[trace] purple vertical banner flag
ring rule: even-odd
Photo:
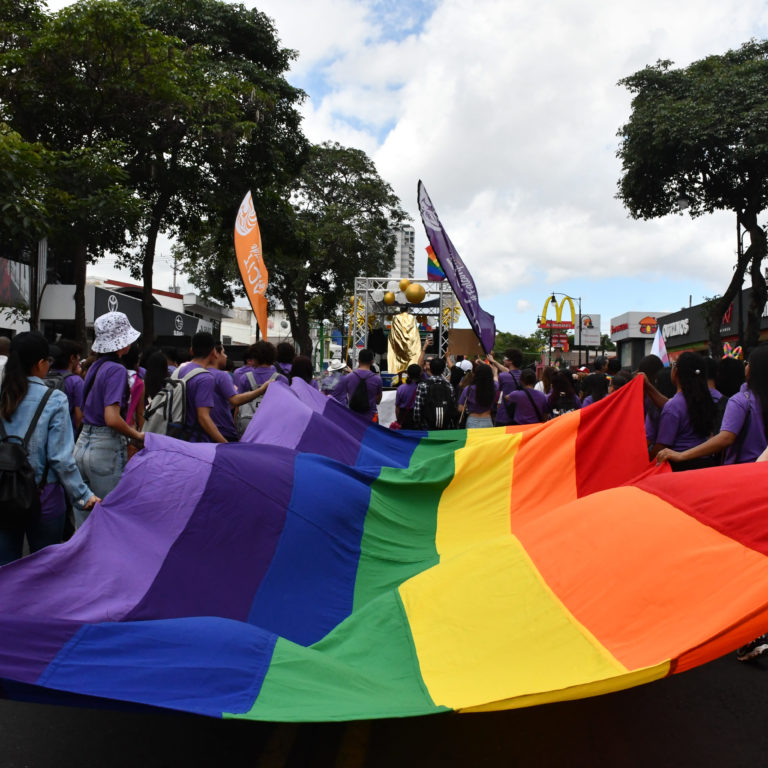
[[[495,317],[482,309],[479,303],[476,287],[474,281],[448,236],[439,220],[433,205],[422,182],[418,181],[418,202],[422,219],[428,239],[438,261],[445,274],[485,352],[490,352],[494,346],[495,336]]]

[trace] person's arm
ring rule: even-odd
[[[76,429],[80,429],[82,427],[83,415],[83,410],[78,406],[74,406],[74,425]]]
[[[430,337],[426,337],[423,342],[421,351],[418,359],[417,363],[423,370],[426,350],[431,345],[432,341]]]
[[[227,443],[228,441],[223,437],[210,416],[211,407],[200,406],[196,408],[197,420],[200,427],[211,439],[215,443]]]
[[[140,442],[144,442],[144,433],[137,430],[128,425],[120,414],[120,407],[119,402],[104,406],[104,418],[105,424],[120,434]]]
[[[756,462],[761,462],[768,461],[768,446],[760,455],[756,460]]]
[[[450,356],[446,350],[445,357],[445,359],[447,368],[449,371],[453,368],[455,364],[452,360]]]
[[[504,372],[508,370],[504,365],[495,360],[494,356],[492,351],[488,354],[488,358],[496,376],[500,372]]]
[[[727,448],[733,444],[737,439],[737,435],[729,431],[724,430],[703,443],[681,452],[675,451],[669,448],[655,444],[651,453],[651,458],[656,458],[657,463],[661,463],[665,461],[678,462],[685,461],[711,455]]]
[[[269,380],[256,389],[251,391],[231,395],[228,399],[231,406],[235,407],[251,401],[264,394],[272,380]]]
[[[68,496],[73,504],[87,510],[91,509],[95,504],[101,501],[85,483],[74,460],[74,440],[68,404],[65,400],[59,407],[55,407],[51,413],[47,433],[46,458],[57,479],[65,489]]]
[[[644,393],[657,408],[661,409],[665,405],[668,400],[669,399],[656,389],[650,381],[645,373],[642,372],[644,388]]]
[[[379,380],[376,383],[377,389],[377,393],[376,400],[377,406],[381,402],[383,394],[383,383],[379,376]]]

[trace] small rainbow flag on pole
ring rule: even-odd
[[[441,281],[446,279],[446,276],[439,263],[431,245],[427,245],[426,250],[428,255],[427,266],[427,273],[428,281]]]

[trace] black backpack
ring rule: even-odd
[[[370,409],[370,404],[366,379],[356,374],[351,374],[356,376],[359,380],[351,397],[348,404],[350,409],[356,412],[363,414],[367,413]]]
[[[68,377],[75,375],[70,371],[66,371],[62,373],[58,372],[49,372],[43,382],[50,388],[65,392],[65,382]]]
[[[0,528],[8,530],[22,530],[28,525],[33,524],[39,520],[41,512],[40,489],[35,481],[34,472],[28,457],[28,444],[46,404],[53,393],[54,389],[48,388],[38,406],[23,439],[16,435],[8,435],[0,419]]]
[[[426,383],[426,390],[421,412],[422,419],[430,430],[453,429],[457,427],[458,413],[451,386],[447,381],[441,379],[437,381],[430,381]]]

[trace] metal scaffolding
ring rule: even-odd
[[[419,283],[425,288],[425,298],[418,304],[396,302],[390,305],[374,298],[398,285],[399,281],[389,277],[357,277],[355,282],[350,313],[350,350],[366,347],[368,334],[372,328],[383,327],[391,317],[405,311],[416,316],[426,316],[428,325],[438,332],[439,350],[429,350],[434,354],[444,356],[447,351],[449,341],[448,334],[459,315],[459,303],[447,280],[430,282],[425,278],[410,279],[410,283]],[[397,296],[399,288],[393,291]],[[373,314],[372,322],[368,323]]]

